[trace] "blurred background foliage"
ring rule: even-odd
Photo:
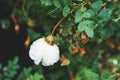
[[[119,80],[120,78],[120,0],[0,0],[0,49],[0,76],[0,80]],[[62,57],[59,62],[54,65],[49,67],[45,67],[40,65],[38,66],[34,65],[31,59],[29,59],[28,52],[30,44],[35,40],[41,37],[45,37],[51,34],[52,30],[59,21],[60,23],[55,31],[53,35],[54,35],[55,43],[59,46],[60,50],[60,54]]]

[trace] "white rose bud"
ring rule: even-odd
[[[41,38],[33,42],[31,46],[30,47],[29,55],[32,60],[34,60],[34,63],[37,65],[41,62],[43,66],[48,66],[52,65],[58,61],[59,59],[59,49],[55,44],[51,45],[44,39],[46,38]]]

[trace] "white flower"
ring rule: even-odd
[[[116,65],[118,64],[118,60],[114,59],[113,60],[113,64]]]
[[[43,66],[48,66],[52,65],[58,61],[59,59],[59,49],[55,44],[53,45],[48,44],[45,40],[45,38],[41,38],[37,40],[33,42],[33,43],[30,47],[29,55],[32,60],[34,60],[34,62],[37,66],[41,61]]]

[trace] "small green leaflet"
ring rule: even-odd
[[[76,1],[82,2],[84,0],[78,0]]]
[[[52,1],[50,0],[40,0],[42,4],[46,5],[47,6],[52,5]]]
[[[108,19],[106,20],[110,19],[111,13],[112,15],[112,10],[108,8],[109,9],[105,9],[103,10],[99,13],[99,17],[103,19]]]
[[[59,0],[53,0],[53,4],[57,7],[60,7],[61,5]]]
[[[84,31],[86,26],[85,21],[83,21],[79,23],[78,28],[78,32],[80,32]]]
[[[83,15],[84,18],[90,18],[91,16],[92,15],[88,12],[84,12]]]
[[[95,16],[95,12],[91,9],[88,9],[87,11],[87,13],[88,11],[92,18],[93,17]]]
[[[104,3],[100,0],[99,0],[95,2],[94,2],[91,7],[97,12],[100,10],[103,4]]]
[[[85,7],[83,7],[80,9],[81,13],[86,11],[88,9]]]
[[[84,79],[87,80],[99,80],[99,78],[98,74],[95,73],[88,69],[89,70],[85,70],[84,73]]]
[[[56,7],[56,8],[50,11],[47,15],[48,15],[53,18],[60,17],[57,15],[61,14],[62,8],[60,7]]]
[[[101,37],[102,39],[106,39],[110,37],[112,33],[113,32],[109,29],[103,29],[101,32]]]
[[[92,38],[94,36],[94,32],[92,28],[90,27],[86,27],[85,32],[88,36]]]
[[[72,2],[72,0],[60,0],[63,1],[64,5],[70,5]]]
[[[83,68],[81,69],[80,69],[76,75],[76,80],[99,80],[99,75],[87,68]]]
[[[65,18],[69,13],[70,11],[70,7],[69,6],[65,6],[63,9],[63,13],[62,13]]]
[[[100,76],[100,79],[103,80],[107,79],[110,75],[110,72],[106,70],[102,72]]]
[[[75,23],[78,23],[83,19],[82,14],[80,9],[76,11],[75,16]]]
[[[81,21],[78,26],[78,32],[80,32],[85,31],[85,32],[89,37],[93,37],[94,35],[94,29],[93,25],[94,27],[94,22],[89,20],[84,20],[86,21]]]
[[[116,80],[114,76],[112,77],[110,72],[106,70],[105,71],[104,70],[100,76],[100,80]]]
[[[75,13],[75,23],[79,23],[83,18],[84,17],[83,14],[83,13],[88,9],[84,7],[80,9],[78,9]],[[86,14],[87,13],[84,14],[85,16]]]

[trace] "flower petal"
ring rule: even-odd
[[[52,65],[58,61],[59,59],[59,52],[60,54],[59,49],[56,45],[49,45],[45,40],[45,38],[41,38],[37,40],[33,42],[33,43],[30,48],[29,54],[30,58],[34,60],[34,63],[38,65],[41,61],[42,63],[43,66],[48,66]]]

